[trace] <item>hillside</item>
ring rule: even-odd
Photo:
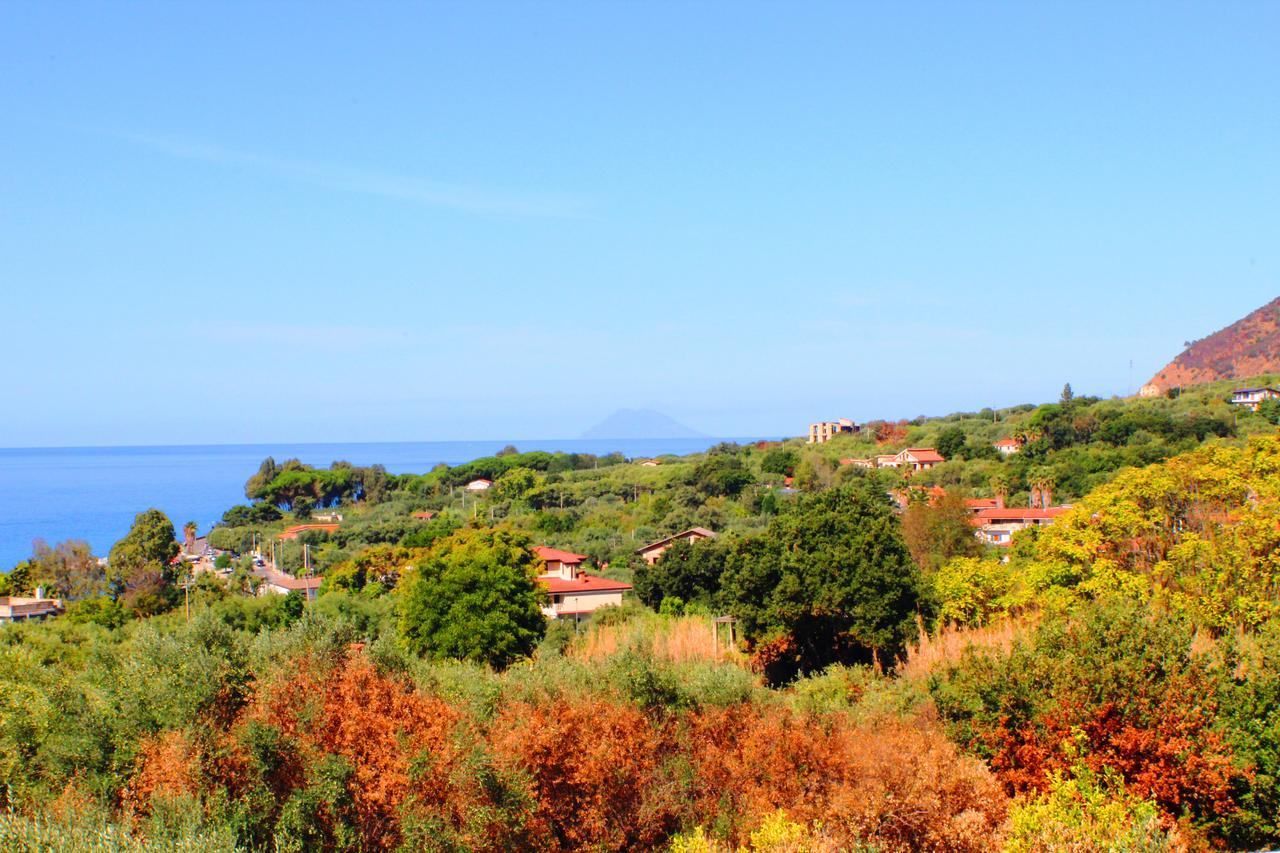
[[[1185,387],[1225,379],[1235,379],[1280,372],[1280,297],[1233,324],[1205,338],[1194,342],[1182,353],[1153,377],[1141,390],[1141,396],[1158,396],[1173,388]]]

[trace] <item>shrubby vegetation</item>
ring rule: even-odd
[[[267,459],[209,537],[229,572],[187,577],[171,521],[155,510],[141,513],[104,568],[81,542],[42,545],[1,581],[13,595],[43,586],[68,600],[64,618],[0,630],[0,845],[8,849],[313,850],[523,849],[826,850],[1135,850],[1256,849],[1280,844],[1280,442],[1271,408],[1241,413],[1224,403],[1225,385],[1151,401],[1098,400],[1069,393],[1053,404],[872,425],[817,447],[795,441],[725,446],[643,467],[621,458],[516,451],[408,476],[338,462],[326,469]],[[596,572],[635,583],[635,600],[578,624],[544,621],[535,543],[588,554]],[[1076,506],[1052,526],[1018,533],[1011,547],[983,546],[973,535],[964,498],[1002,495],[1025,506],[1033,487]],[[319,598],[251,595],[259,583],[246,556],[255,543],[273,543],[283,569],[297,570],[305,543],[323,582]],[[838,463],[909,446],[937,446],[949,461],[912,477]],[[635,555],[639,545],[699,525],[717,537],[673,546],[651,567]],[[336,509],[342,524],[280,541],[284,528]],[[737,646],[710,628],[720,615],[733,616]],[[1012,436],[1024,445],[1004,458],[991,442]],[[479,476],[495,482],[484,494],[461,488]]]

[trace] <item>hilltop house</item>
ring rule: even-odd
[[[467,483],[464,488],[469,491],[474,492],[480,492],[487,491],[493,485],[493,481],[486,478],[477,478]]]
[[[637,463],[643,467],[659,467],[661,463],[656,459],[646,459]]]
[[[546,570],[537,579],[549,592],[549,602],[542,609],[547,618],[572,618],[576,621],[582,620],[601,607],[622,605],[624,593],[633,588],[630,584],[600,577],[582,571],[582,566],[588,556],[537,545],[533,550],[546,564]]]
[[[851,434],[857,432],[859,428],[851,419],[841,418],[835,421],[813,423],[809,425],[808,444],[825,443],[835,436],[844,433]]]
[[[1253,411],[1257,411],[1262,401],[1280,398],[1280,390],[1268,387],[1237,389],[1232,392],[1231,404],[1247,406]]]
[[[717,534],[710,530],[700,527],[695,527],[648,544],[635,551],[649,565],[653,565],[667,549],[679,541],[695,542],[700,540],[714,538]]]
[[[435,511],[425,510],[427,511],[417,511],[412,513],[412,517],[417,520],[424,521],[429,521],[435,518],[437,514]]]
[[[993,443],[993,447],[1002,455],[1007,456],[1019,452],[1022,446],[1022,442],[1015,438],[1004,438]]]

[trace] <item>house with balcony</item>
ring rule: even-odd
[[[1242,405],[1256,412],[1263,401],[1280,398],[1280,390],[1268,387],[1237,389],[1233,391],[1231,403],[1235,405]]]

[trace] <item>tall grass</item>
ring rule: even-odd
[[[725,662],[747,667],[747,658],[739,649],[729,645],[727,627],[721,625],[716,639],[711,618],[706,616],[683,616],[675,617],[644,613],[619,624],[593,624],[570,644],[566,654],[578,660],[589,661],[612,657],[629,650],[645,650],[655,659],[676,662]]]
[[[151,837],[144,839],[119,824],[97,819],[65,820],[47,816],[25,816],[14,813],[0,813],[0,849],[9,853],[235,853],[239,850],[229,829],[219,829],[212,832],[191,827],[183,828],[168,838]]]
[[[942,666],[957,662],[971,649],[1008,654],[1019,640],[1029,635],[1035,628],[1039,618],[1032,616],[1001,620],[982,627],[972,628],[946,625],[931,636],[921,625],[917,641],[908,647],[906,663],[898,670],[904,678],[924,678]]]

